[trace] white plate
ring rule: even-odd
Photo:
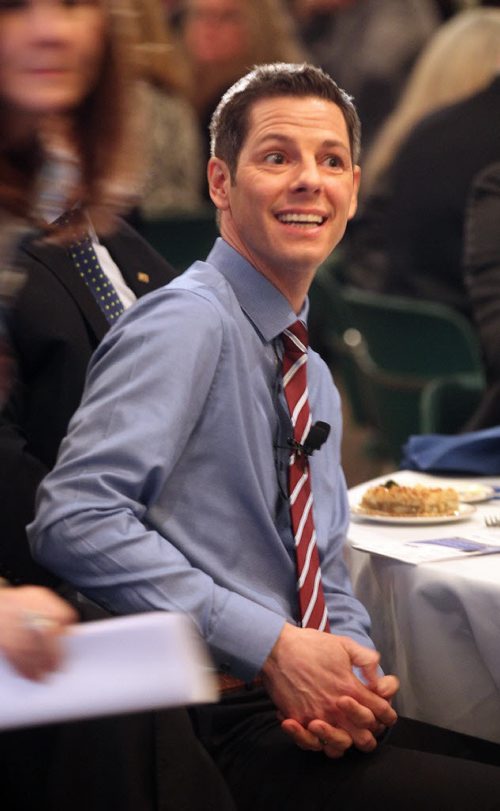
[[[468,518],[475,512],[476,508],[470,504],[460,504],[458,510],[454,513],[450,515],[432,516],[394,516],[369,513],[359,505],[355,505],[351,507],[351,515],[365,520],[379,523],[394,524],[413,524],[417,525],[449,523],[463,520]]]
[[[493,487],[488,485],[474,484],[463,486],[454,486],[458,493],[460,501],[467,503],[477,503],[486,501],[494,497],[495,491]]]

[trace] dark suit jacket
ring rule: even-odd
[[[500,161],[487,166],[475,179],[469,199],[465,224],[464,266],[466,287],[469,293],[474,321],[477,326],[486,368],[488,385],[475,413],[466,425],[466,430],[475,430],[491,427],[500,424]]]
[[[26,282],[10,314],[9,330],[17,364],[17,377],[10,397],[0,418],[0,575],[16,583],[22,582],[55,584],[55,579],[31,560],[24,528],[33,518],[35,493],[41,479],[54,464],[60,443],[66,432],[69,421],[80,402],[89,358],[109,327],[84,281],[79,277],[66,250],[52,245],[32,242],[20,248],[20,257],[27,274]],[[170,281],[176,273],[126,222],[121,222],[117,231],[103,241],[130,287],[138,297]]]
[[[465,234],[464,264],[466,273],[466,284],[471,300],[474,319],[478,328],[490,383],[500,383],[500,161],[490,165],[477,176],[471,191],[467,212]]]

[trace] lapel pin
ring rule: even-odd
[[[145,283],[149,283],[150,279],[149,274],[148,274],[144,272],[138,272],[137,274],[137,278],[139,282]]]

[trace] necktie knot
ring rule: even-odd
[[[289,327],[282,332],[282,337],[285,355],[294,360],[307,353],[308,343],[308,332],[306,327],[301,321],[297,320]]]

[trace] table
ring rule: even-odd
[[[348,542],[346,553],[355,592],[370,612],[372,620],[372,636],[382,656],[382,666],[387,673],[396,673],[402,682],[395,705],[401,715],[500,743],[500,554],[413,565],[355,549]],[[500,500],[480,504],[472,517],[460,523],[428,526],[382,524],[352,519],[349,531],[350,542],[379,537],[398,540],[446,537],[480,531],[485,533],[484,516],[488,513],[500,513]],[[350,489],[351,504],[357,504],[367,486],[393,478],[402,484],[429,483],[438,487],[443,479],[409,471],[398,471]],[[486,531],[500,544],[500,528]],[[500,480],[482,478],[473,480],[498,485]]]

